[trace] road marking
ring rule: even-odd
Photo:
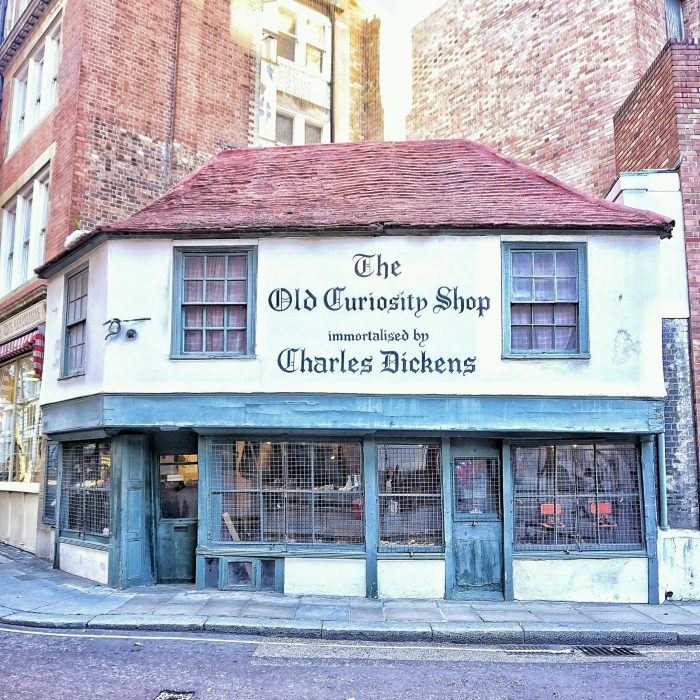
[[[322,646],[328,648],[358,648],[400,650],[414,650],[478,652],[525,654],[563,655],[573,654],[575,649],[568,647],[553,649],[536,648],[528,649],[505,649],[501,647],[489,647],[466,645],[402,645],[390,643],[367,643],[360,640],[356,643],[332,642],[322,639],[305,641],[275,641],[264,638],[260,640],[249,640],[187,636],[159,636],[138,634],[101,634],[85,632],[52,632],[22,628],[14,628],[0,627],[0,632],[36,636],[89,639],[113,639],[159,641],[179,641],[256,646],[264,645],[289,647],[290,646],[305,647]]]

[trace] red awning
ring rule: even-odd
[[[0,345],[0,363],[6,360],[31,351],[33,350],[34,342],[34,337],[36,333],[36,329],[10,341]]]

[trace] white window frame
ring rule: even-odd
[[[277,114],[291,118],[293,121],[293,135],[292,144],[286,144],[282,142],[275,141],[277,145],[305,145],[305,129],[307,124],[321,128],[321,143],[330,143],[330,121],[323,123],[303,113],[284,108],[279,108],[276,110],[275,123]]]
[[[332,45],[331,19],[322,13],[290,0],[280,0],[277,4],[277,10],[294,15],[296,19],[296,35],[285,34],[286,37],[293,38],[296,42],[293,61],[280,56],[276,48],[270,52],[276,59],[277,63],[293,66],[313,76],[317,76],[327,81],[331,80]],[[309,68],[306,63],[307,45],[322,50],[322,68],[320,72]],[[313,33],[310,27],[311,23],[322,26],[324,30],[323,45],[319,47],[318,42],[314,40]],[[270,21],[278,21],[278,26],[265,27],[268,38],[273,37],[278,38],[282,32],[279,29],[279,18]]]
[[[34,269],[43,261],[48,213],[49,198],[48,194],[49,182],[49,168],[47,167],[40,172],[3,206],[2,227],[0,234],[0,294],[7,294],[34,277]]]
[[[56,103],[57,95],[58,69],[60,61],[60,39],[61,25],[60,21],[53,25],[12,79],[12,105],[9,123],[8,146],[8,154],[13,152],[24,139],[45,117]]]
[[[17,23],[29,4],[30,0],[8,0],[6,11],[3,37],[6,38]]]

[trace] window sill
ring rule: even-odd
[[[613,549],[611,550],[581,551],[574,551],[566,552],[561,550],[551,551],[531,551],[513,552],[512,559],[521,559],[548,560],[555,559],[559,560],[580,559],[598,559],[621,558],[648,558],[647,552],[638,549],[632,550],[627,550]]]
[[[67,380],[79,377],[82,377],[86,375],[86,371],[82,371],[82,372],[71,374],[63,374],[58,377],[58,380],[61,381]]]
[[[259,544],[229,543],[210,543],[206,546],[197,548],[197,555],[207,556],[211,555],[220,556],[230,556],[239,557],[243,556],[258,557],[301,557],[313,558],[321,556],[331,558],[365,558],[366,554],[364,547],[349,545],[346,549],[338,545],[309,545],[303,548],[286,549],[274,548],[267,549]]]
[[[507,360],[553,360],[570,359],[587,360],[591,358],[590,352],[582,353],[543,353],[521,354],[503,352],[500,359]]]
[[[169,360],[205,360],[214,359],[218,360],[222,359],[231,360],[252,360],[257,358],[257,356],[253,354],[235,354],[213,353],[193,353],[189,354],[169,354]]]
[[[40,484],[31,482],[4,481],[0,481],[0,492],[6,492],[29,493],[38,494],[40,490]]]
[[[102,542],[91,540],[86,540],[63,535],[59,535],[59,543],[105,551],[109,551],[109,546],[106,542]]]
[[[430,560],[445,560],[445,553],[442,551],[426,552],[428,551],[408,551],[386,552],[379,551],[377,554],[377,560],[413,560],[417,559]]]

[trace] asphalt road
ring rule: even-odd
[[[199,635],[53,631],[0,627],[0,699],[132,700],[241,699],[249,700],[324,699],[342,700],[417,699],[463,700],[540,698],[610,700],[649,698],[700,698],[700,648],[639,647],[640,656],[610,659],[590,659],[571,647],[504,649],[428,645],[306,641]],[[183,695],[165,695],[166,689]]]

